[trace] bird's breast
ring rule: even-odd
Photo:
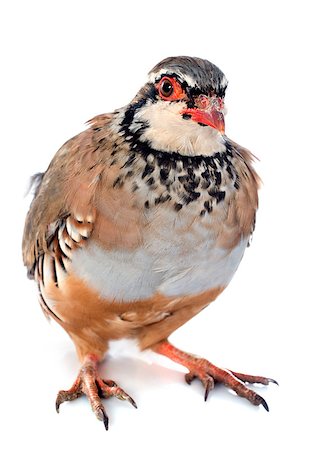
[[[112,301],[130,302],[141,299],[145,300],[155,294],[170,296],[193,295],[213,288],[224,287],[229,283],[237,268],[242,257],[247,244],[247,238],[242,238],[234,248],[228,249],[217,245],[218,235],[211,225],[211,221],[195,221],[191,223],[185,215],[162,207],[161,211],[155,210],[149,219],[143,231],[141,244],[133,249],[108,249],[101,247],[97,241],[88,243],[86,247],[79,250],[73,255],[72,266],[74,274],[85,281],[105,299]]]
[[[122,154],[102,180],[103,187],[97,199],[98,218],[92,237],[85,246],[74,253],[71,264],[74,275],[83,280],[103,298],[109,301],[130,302],[151,297],[156,294],[168,296],[181,296],[198,294],[207,290],[227,286],[235,272],[246,248],[249,233],[244,235],[235,221],[236,214],[230,213],[230,205],[235,204],[240,186],[236,161],[232,149],[227,145],[222,151],[210,156],[192,158],[137,147]],[[101,240],[105,229],[108,239]],[[101,216],[105,217],[105,226],[102,222]]]

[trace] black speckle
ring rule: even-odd
[[[176,170],[176,160],[180,159],[176,157],[177,153],[170,153],[166,152],[156,151],[155,154],[154,153],[158,166],[159,164],[160,168],[164,168],[168,170],[168,171],[172,169]]]
[[[231,165],[227,165],[226,170],[231,180],[232,178],[233,180],[233,175],[231,167]]]
[[[222,177],[221,172],[217,172],[216,170],[215,175],[215,183],[218,187],[220,185],[222,181]]]
[[[198,192],[188,192],[188,196],[184,196],[184,200],[186,204],[188,204],[196,200],[200,197],[200,193]]]
[[[58,282],[57,271],[55,258],[53,258],[52,261],[52,275],[55,286],[58,287]]]
[[[201,177],[206,180],[209,180],[210,178],[210,174],[208,170],[207,169],[201,173]]]
[[[118,177],[117,177],[113,184],[114,189],[115,187],[119,188],[123,186],[124,182],[120,176]]]
[[[186,120],[187,120],[191,119],[191,115],[189,114],[182,114],[182,118]]]
[[[162,181],[165,185],[165,183],[167,180],[168,179],[170,170],[167,168],[161,168],[160,171],[160,177],[161,183]]]
[[[199,122],[197,122],[198,124],[199,125],[203,127],[206,127],[207,125],[203,123]]]
[[[204,206],[207,212],[210,213],[211,213],[213,208],[212,207],[212,202],[208,201],[205,201],[204,204]]]
[[[168,194],[161,194],[160,196],[155,199],[155,205],[158,205],[159,203],[163,203],[170,200],[171,198],[172,197]]]
[[[132,186],[132,192],[135,192],[139,187],[135,181]]]
[[[210,185],[210,181],[204,180],[201,182],[201,187],[202,189],[206,189],[209,188]]]
[[[132,177],[134,173],[132,170],[128,171],[126,174],[126,178]]]
[[[103,146],[106,142],[106,138],[102,138],[98,140],[98,145],[99,147]]]
[[[217,163],[221,168],[224,167],[224,159],[223,154],[220,154],[220,153],[216,155],[216,161]]]
[[[121,168],[125,168],[130,167],[134,163],[136,156],[135,152],[134,154],[131,154],[128,159]]]
[[[208,166],[212,167],[211,168],[216,170],[217,168],[216,162],[216,158],[214,157],[212,158],[207,158],[207,162]]]
[[[146,201],[144,204],[145,208],[148,209],[149,209],[149,201]]]
[[[147,164],[146,165],[144,171],[142,174],[142,179],[146,178],[145,177],[153,172],[155,168],[154,166]]]
[[[189,178],[187,175],[182,175],[184,176],[180,176],[179,175],[178,180],[183,184],[187,182],[188,182]]]
[[[187,170],[187,172],[189,176],[191,179],[195,178],[195,176],[194,169],[190,167],[188,167]]]
[[[190,168],[190,162],[191,158],[187,157],[184,157],[182,160],[183,167],[186,171],[189,166]]]
[[[226,192],[224,191],[219,191],[215,189],[210,189],[208,192],[210,196],[216,198],[217,204],[225,199]]]
[[[175,203],[174,208],[177,212],[178,211],[183,207],[183,205],[179,203]]]
[[[226,144],[226,152],[227,156],[231,157],[233,156],[232,152],[232,148],[231,145],[229,145],[228,141]]]
[[[153,185],[155,181],[153,177],[150,177],[146,182],[147,185],[149,186]]]
[[[203,217],[205,215],[206,211],[204,210],[203,209],[200,213],[200,216]]]
[[[198,184],[194,181],[190,181],[189,183],[185,183],[184,185],[184,189],[188,192],[190,193],[194,192]]]

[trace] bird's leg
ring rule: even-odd
[[[101,398],[116,397],[121,400],[127,400],[136,408],[136,404],[134,400],[112,380],[101,379],[98,375],[98,367],[99,359],[94,355],[91,354],[86,356],[76,379],[72,387],[68,390],[63,390],[59,391],[56,401],[56,409],[59,413],[59,407],[63,402],[73,400],[83,395],[86,395],[90,403],[92,409],[98,419],[104,422],[105,429],[107,430],[109,420],[102,403]]]
[[[196,356],[182,351],[175,347],[166,340],[152,346],[152,350],[167,357],[189,369],[189,373],[184,377],[189,385],[194,378],[199,378],[205,389],[205,401],[210,391],[214,388],[215,382],[220,382],[235,391],[238,395],[247,399],[254,405],[262,405],[268,412],[269,408],[265,400],[259,395],[245,385],[245,382],[250,383],[260,383],[266,385],[272,382],[277,384],[275,380],[269,378],[258,376],[247,375],[239,373],[226,369],[220,369],[205,359]]]

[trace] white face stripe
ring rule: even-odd
[[[162,76],[163,75],[177,75],[180,79],[181,81],[185,81],[190,87],[194,87],[197,85],[196,84],[195,80],[191,77],[182,73],[181,71],[177,70],[171,71],[166,69],[162,69],[159,71],[150,73],[148,77],[148,81],[152,83],[156,83]]]
[[[196,87],[196,81],[190,76],[183,73],[179,70],[178,69],[173,71],[173,70],[162,69],[160,70],[155,72],[151,72],[148,77],[149,82],[154,84],[159,81],[162,76],[164,75],[171,76],[169,75],[174,75],[178,76],[181,81],[185,81],[190,87]],[[228,85],[228,81],[224,74],[223,73],[223,77],[221,81],[221,87],[224,88]]]

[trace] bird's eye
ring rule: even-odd
[[[170,80],[168,79],[163,79],[161,82],[159,89],[160,94],[164,97],[169,97],[172,95],[174,88],[173,90],[173,86]]]
[[[173,77],[164,76],[156,85],[156,88],[161,99],[171,101],[183,100],[186,96],[185,92],[182,87],[180,83]]]

